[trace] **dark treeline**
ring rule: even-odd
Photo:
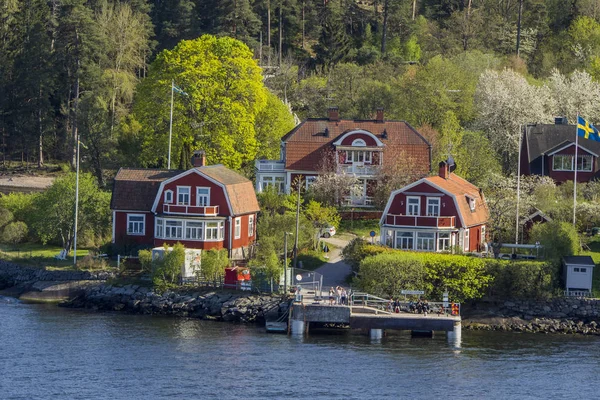
[[[104,171],[135,163],[131,155],[119,150],[122,126],[130,113],[137,84],[147,73],[149,64],[160,50],[173,48],[181,39],[192,39],[204,34],[227,35],[247,43],[264,71],[267,86],[282,99],[287,101],[300,118],[322,115],[327,106],[338,105],[344,117],[366,117],[378,106],[384,106],[396,117],[403,118],[418,126],[426,124],[440,130],[446,111],[452,111],[461,126],[473,119],[472,96],[478,75],[486,67],[510,66],[535,78],[545,78],[557,67],[562,74],[585,68],[595,79],[600,73],[600,0],[194,0],[1,0],[0,5],[0,127],[2,154],[7,159],[37,163],[58,162],[73,163],[75,139],[79,134],[87,148],[83,152],[85,164],[102,184]],[[454,72],[467,71],[472,66],[473,82],[438,83],[452,81]],[[390,82],[399,77],[406,80],[417,77],[421,85],[389,87]],[[426,91],[431,101],[418,98]]]

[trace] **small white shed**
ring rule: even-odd
[[[592,289],[593,270],[595,266],[593,259],[589,256],[565,256],[563,259],[563,269],[565,281],[565,289],[568,296],[572,292],[579,292],[586,291],[591,293]]]
[[[185,261],[183,265],[182,264],[181,276],[184,281],[195,278],[197,273],[201,270],[201,256],[202,250],[198,249],[189,249],[185,248]],[[152,259],[155,260],[163,257],[165,251],[164,247],[157,247],[152,249]],[[172,247],[168,247],[167,251],[172,251]]]

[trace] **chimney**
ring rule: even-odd
[[[202,167],[207,165],[206,163],[206,159],[205,152],[201,150],[195,150],[193,154],[191,161],[193,167]]]
[[[382,108],[377,108],[376,111],[376,122],[382,123],[383,121],[384,123],[384,109]]]
[[[450,172],[449,174],[448,164],[444,161],[443,161],[439,163],[439,176],[444,179],[448,179]]]
[[[339,115],[339,111],[338,107],[330,107],[328,110],[328,119],[331,121],[338,121],[340,120]]]

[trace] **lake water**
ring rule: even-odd
[[[304,338],[267,334],[259,327],[206,321],[92,312],[59,308],[55,306],[24,304],[0,296],[0,399],[231,399],[290,399],[436,399],[449,398],[500,399],[577,398],[593,399],[600,397],[600,337],[589,337],[463,331],[461,347],[451,345],[443,334],[430,339],[412,339],[406,334],[392,334],[378,343],[359,335],[314,335]]]

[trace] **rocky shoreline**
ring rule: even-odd
[[[589,335],[600,335],[600,300],[596,299],[555,298],[544,301],[531,301],[527,300],[498,302],[479,302],[466,306],[463,313],[463,328],[473,330],[504,331],[538,333],[576,334]]]
[[[281,296],[257,295],[241,292],[198,288],[169,291],[159,294],[147,287],[135,285],[126,285],[121,287],[109,285],[96,285],[85,288],[83,292],[76,297],[60,304],[60,306],[72,308],[83,308],[101,311],[122,311],[135,314],[158,315],[165,315],[223,321],[250,323],[263,322],[268,315],[276,316],[286,312],[289,303]]]

